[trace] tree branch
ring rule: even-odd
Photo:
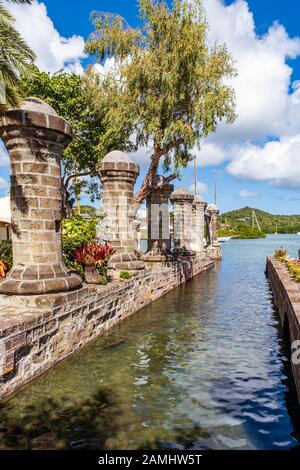
[[[156,180],[157,172],[158,168],[161,157],[165,155],[173,149],[179,145],[184,144],[184,139],[182,138],[171,142],[163,148],[155,147],[154,153],[151,158],[151,162],[150,166],[139,191],[135,196],[134,201],[137,204],[141,204],[148,195],[155,189],[162,186],[167,183],[177,178],[175,174],[163,179],[163,182],[157,184],[157,178]]]

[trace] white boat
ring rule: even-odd
[[[230,238],[234,238],[231,236],[227,237],[218,237],[218,241],[219,243],[223,243],[228,241],[232,239]]]
[[[300,235],[300,232],[297,232],[297,235]]]

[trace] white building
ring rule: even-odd
[[[6,196],[8,197],[0,198],[0,240],[6,240],[11,239],[11,217],[10,200],[10,196]]]

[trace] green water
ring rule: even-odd
[[[234,240],[223,245],[223,260],[214,270],[198,276],[131,317],[104,337],[99,338],[27,386],[1,407],[0,448],[118,449],[161,448],[194,449],[285,449],[299,446],[299,410],[285,352],[285,347],[268,283],[264,275],[265,257],[273,252],[274,248],[284,244],[294,256],[300,244],[300,237],[279,234],[263,240]]]

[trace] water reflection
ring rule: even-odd
[[[265,256],[272,253],[275,246],[286,245],[293,254],[297,253],[299,236],[275,236],[259,241],[232,241],[224,245],[224,260],[210,273],[201,275],[159,300],[74,355],[25,388],[1,407],[0,448],[100,448],[135,449],[139,448],[236,449],[284,449],[299,446],[299,408],[290,378],[290,372],[281,332],[268,285],[264,275]]]

